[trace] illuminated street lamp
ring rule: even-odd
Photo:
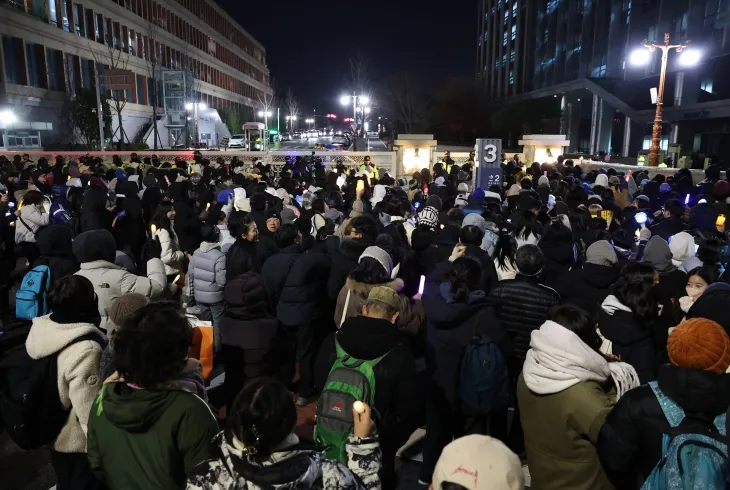
[[[7,147],[7,130],[8,126],[14,124],[17,120],[16,115],[10,109],[0,110],[0,123],[2,123],[4,128],[3,131],[5,138],[4,146]]]
[[[187,111],[193,110],[194,112],[193,119],[194,117],[195,137],[195,145],[196,147],[200,144],[199,133],[199,122],[198,115],[199,111],[205,111],[207,108],[207,104],[203,102],[192,103],[188,102],[190,103],[186,103],[185,107]],[[187,140],[186,143],[187,146]]]
[[[267,136],[267,142],[268,140],[268,118],[272,116],[273,115],[271,111],[259,111],[258,114],[259,117],[264,117],[265,129]]]
[[[358,100],[359,99],[361,105],[366,105],[370,103],[370,97],[363,95],[359,95],[355,92],[353,92],[353,95],[342,95],[340,99],[341,103],[346,106],[352,103],[353,107],[354,120],[357,124]],[[354,145],[353,150],[357,152],[357,134],[354,140]]]
[[[692,66],[698,63],[701,58],[701,52],[691,49],[686,49],[690,43],[670,45],[670,33],[665,33],[663,44],[648,43],[648,41],[644,41],[643,48],[636,49],[630,56],[630,62],[635,65],[642,65],[648,63],[652,53],[659,49],[662,51],[662,60],[659,85],[657,95],[655,119],[653,124],[652,139],[649,156],[649,166],[659,166],[661,136],[662,132],[663,98],[664,94],[669,51],[674,50],[679,53],[681,53],[679,63],[684,66]]]
[[[298,116],[286,116],[286,120],[289,125],[290,131],[293,131],[293,127],[294,123],[298,118]]]

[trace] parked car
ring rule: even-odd
[[[232,135],[229,140],[228,147],[229,148],[245,148],[246,144],[245,139],[245,135],[243,134],[235,134],[237,135]]]
[[[290,133],[286,132],[280,134],[280,141],[291,141],[292,138],[291,137]]]
[[[293,133],[293,138],[297,139],[301,139],[303,136],[303,135],[302,131],[298,130]]]

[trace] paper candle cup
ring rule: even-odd
[[[353,408],[358,414],[362,414],[366,412],[366,407],[364,403],[360,401],[355,401],[353,404]]]

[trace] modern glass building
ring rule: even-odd
[[[596,154],[601,151],[627,156],[636,156],[640,150],[649,148],[655,109],[650,90],[658,86],[661,56],[657,50],[646,65],[638,67],[629,62],[631,53],[645,41],[663,42],[665,33],[669,33],[672,44],[691,42],[692,48],[702,52],[699,64],[689,67],[680,65],[678,52],[670,52],[664,103],[663,149],[669,144],[681,144],[683,153],[710,156],[730,153],[730,80],[722,75],[730,66],[730,0],[478,0],[477,76],[490,100],[499,105],[552,97],[562,110],[561,129],[571,140],[571,151]]]

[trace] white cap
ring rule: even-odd
[[[456,440],[446,446],[442,452],[433,473],[432,484],[434,489],[440,489],[444,482],[456,483],[470,490],[524,490],[524,476],[519,458],[500,441],[487,436],[479,435],[469,435]]]

